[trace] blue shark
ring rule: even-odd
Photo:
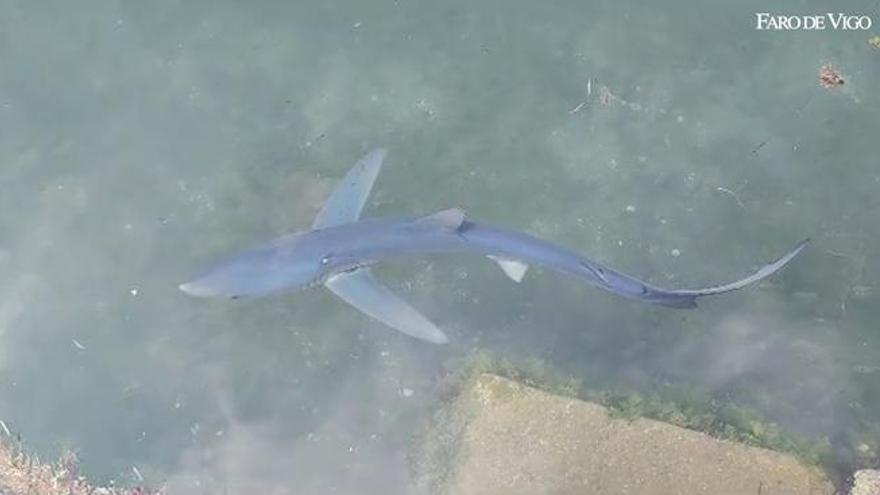
[[[448,342],[447,336],[433,322],[375,279],[370,270],[371,265],[393,258],[432,253],[475,253],[489,257],[499,265],[507,276],[517,282],[521,281],[530,265],[537,265],[568,275],[620,296],[672,308],[694,308],[698,298],[726,293],[749,286],[779,271],[804,249],[810,239],[803,240],[783,256],[741,279],[728,283],[695,289],[663,289],[584,257],[576,252],[524,233],[473,221],[458,207],[423,216],[360,219],[361,213],[386,156],[386,149],[375,149],[359,160],[333,190],[312,223],[311,230],[288,234],[238,254],[216,265],[201,276],[179,286],[183,292],[196,297],[252,297],[322,286],[355,308],[390,327],[416,338],[439,344]]]

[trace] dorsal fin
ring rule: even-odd
[[[360,159],[338,183],[313,221],[312,229],[325,228],[357,221],[366,202],[387,153],[385,149],[379,148],[370,152]]]
[[[459,230],[465,219],[465,212],[459,208],[449,208],[415,220],[415,225],[437,227],[447,230],[454,231]]]

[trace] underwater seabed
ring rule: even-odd
[[[841,488],[857,469],[880,467],[880,260],[878,140],[880,133],[880,35],[876,1],[857,0],[839,8],[874,15],[871,31],[756,32],[753,17],[767,2],[316,1],[291,2],[164,2],[162,8],[142,2],[6,2],[0,16],[0,418],[2,441],[48,461],[71,449],[81,458],[81,473],[96,485],[163,487],[169,494],[262,493],[297,482],[298,495],[401,493],[413,479],[406,456],[451,443],[419,425],[444,412],[479,369],[601,405],[621,417],[647,416],[719,437],[787,452],[818,466]],[[365,213],[371,217],[424,214],[455,206],[478,218],[550,240],[662,286],[684,288],[746,274],[805,236],[815,240],[789,268],[755,288],[712,300],[691,312],[641,306],[533,267],[518,285],[486,260],[451,256],[376,267],[376,275],[436,322],[451,339],[446,346],[427,346],[380,326],[318,290],[255,301],[192,301],[177,290],[206,260],[305,227],[355,158],[377,145],[393,151]],[[811,0],[773,7],[794,14],[827,11],[830,1]],[[490,350],[491,357],[462,358],[477,349]]]
[[[593,478],[604,480],[596,493],[616,493],[625,486],[634,493],[665,493],[661,487],[693,487],[692,493],[736,493],[750,483],[771,490],[765,493],[843,494],[855,480],[862,488],[851,493],[869,495],[878,472],[864,469],[853,476],[854,466],[842,466],[827,438],[809,438],[789,432],[752,409],[717,399],[694,388],[672,387],[650,394],[597,388],[597,384],[568,374],[539,359],[511,360],[485,351],[446,362],[451,372],[435,382],[432,413],[420,419],[403,419],[418,424],[407,446],[413,487],[401,489],[403,493],[450,494],[491,493],[526,493],[539,486],[570,492]],[[135,482],[98,488],[89,484],[72,453],[64,454],[58,462],[46,463],[30,455],[21,440],[14,441],[13,428],[4,422],[0,437],[0,492],[4,495],[146,495],[167,493],[161,481],[145,482],[137,468],[132,466]],[[854,448],[860,452],[859,467],[877,466],[877,445],[866,440]]]

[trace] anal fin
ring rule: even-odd
[[[525,274],[528,269],[529,265],[518,260],[494,255],[488,255],[489,258],[496,262],[507,276],[514,281],[518,283],[521,282]]]

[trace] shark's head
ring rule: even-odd
[[[297,233],[282,237],[262,246],[247,251],[216,265],[201,276],[179,286],[180,290],[194,297],[226,297],[259,296],[279,292],[306,288],[322,283],[327,275],[327,267],[326,254],[319,251],[319,243],[311,242],[309,233]]]

